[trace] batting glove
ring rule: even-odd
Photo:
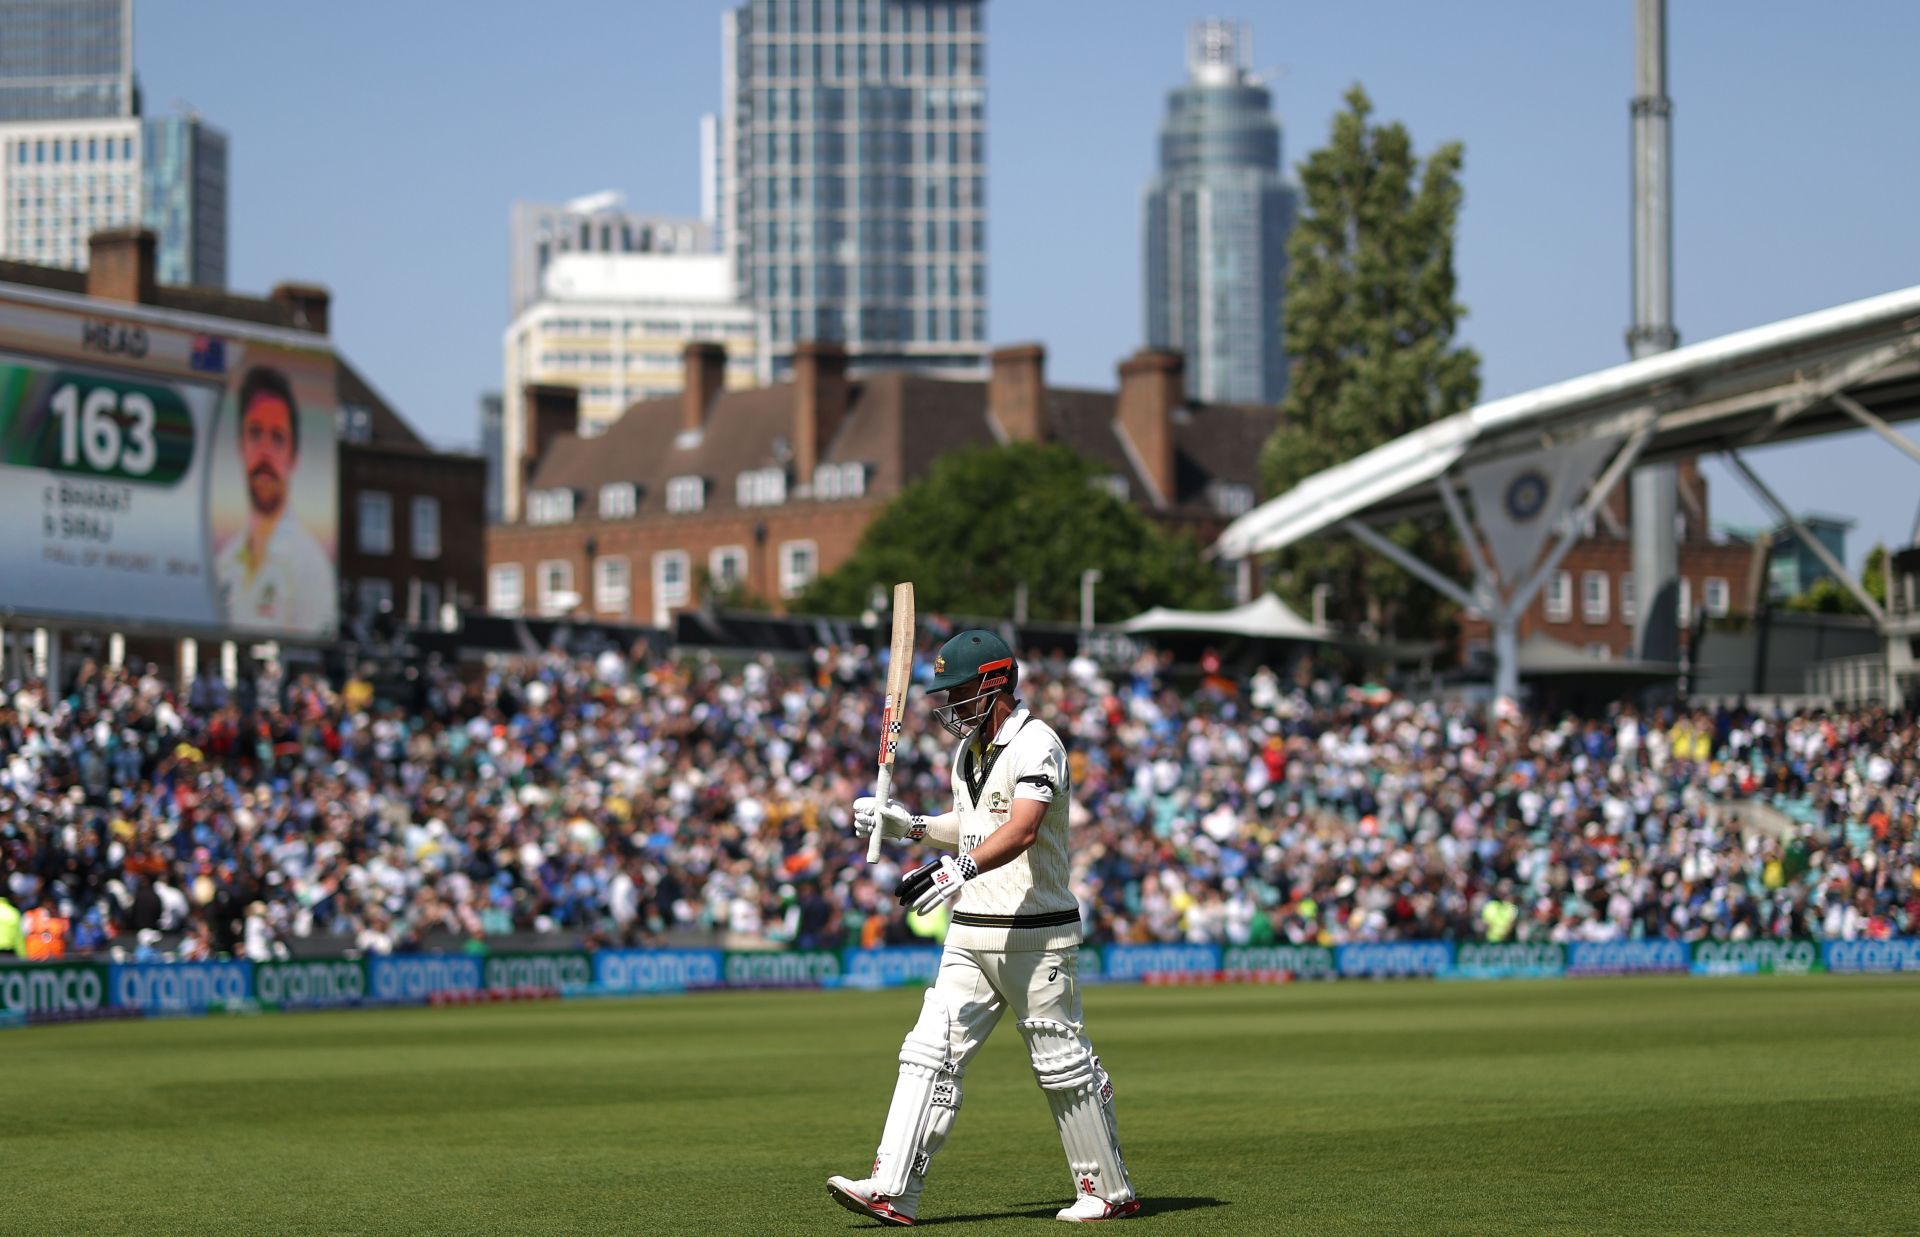
[[[890,839],[922,840],[927,830],[926,817],[913,815],[904,805],[889,798],[883,808],[877,799],[871,796],[863,796],[854,801],[853,832],[857,838],[864,840],[870,836],[877,824],[882,828],[882,837]]]
[[[894,895],[901,905],[916,913],[925,914],[958,895],[963,885],[980,874],[971,856],[952,857],[944,855],[935,861],[908,872],[897,884]]]

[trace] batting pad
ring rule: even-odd
[[[1027,1043],[1035,1076],[1047,1096],[1071,1170],[1076,1194],[1094,1196],[1116,1204],[1134,1198],[1119,1145],[1111,1083],[1077,1025],[1037,1018],[1018,1023]]]
[[[933,1155],[946,1142],[962,1097],[958,1067],[950,1056],[953,1021],[945,996],[936,989],[928,989],[920,1018],[903,1041],[900,1057],[900,1073],[876,1157],[873,1179],[878,1192],[897,1199],[920,1184]]]

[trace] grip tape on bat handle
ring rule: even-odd
[[[874,828],[867,840],[866,861],[873,864],[879,858],[881,838],[885,826],[884,811],[889,798],[892,773],[892,766],[884,764],[879,766],[876,782],[876,816]]]

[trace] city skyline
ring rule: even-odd
[[[320,14],[228,3],[143,0],[138,12],[141,81],[152,99],[186,98],[220,116],[248,151],[248,178],[235,184],[232,284],[261,289],[282,278],[320,279],[335,289],[337,339],[390,395],[436,438],[473,442],[475,396],[496,384],[504,271],[471,255],[498,252],[507,205],[621,187],[643,211],[690,216],[699,211],[698,117],[717,108],[716,36],[724,2],[634,13],[624,5],[583,5],[571,27],[604,37],[565,38],[527,27],[516,5],[415,6],[393,12],[349,5]],[[1248,3],[1227,14],[1254,26],[1295,162],[1322,142],[1342,89],[1364,83],[1383,117],[1405,122],[1421,151],[1455,138],[1467,145],[1459,257],[1465,340],[1482,351],[1488,398],[1603,367],[1625,358],[1632,13],[1625,3],[1553,11],[1511,2],[1441,13],[1409,2],[1367,16]],[[1671,16],[1677,198],[1677,319],[1684,343],[1920,281],[1920,243],[1902,221],[1920,174],[1906,161],[1869,157],[1907,142],[1891,98],[1908,88],[1900,48],[1920,36],[1920,14],[1905,4],[1860,5],[1813,29],[1785,2],[1732,23],[1709,5],[1675,3]],[[988,5],[993,344],[1042,340],[1058,381],[1098,386],[1140,338],[1139,186],[1151,175],[1153,132],[1187,24],[1210,13],[1193,5],[1122,4]],[[1791,503],[1860,517],[1855,559],[1873,542],[1904,539],[1911,521],[1912,463],[1856,438],[1755,456]],[[1718,517],[1759,523],[1758,506],[1711,460]],[[348,64],[356,86],[317,108],[299,81],[335,80]],[[456,292],[420,314],[415,286]],[[210,22],[224,29],[222,50],[194,36]],[[430,39],[446,46],[428,63],[408,50]],[[510,69],[517,86],[508,98],[490,85]],[[1780,192],[1790,166],[1792,183],[1837,190]],[[608,117],[605,127],[577,125],[583,110]],[[377,18],[391,38],[363,37]]]

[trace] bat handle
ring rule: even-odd
[[[875,826],[867,840],[866,861],[870,864],[877,862],[880,854],[881,839],[884,828],[884,811],[889,798],[892,775],[891,765],[882,764],[879,768],[876,781],[876,815]]]

